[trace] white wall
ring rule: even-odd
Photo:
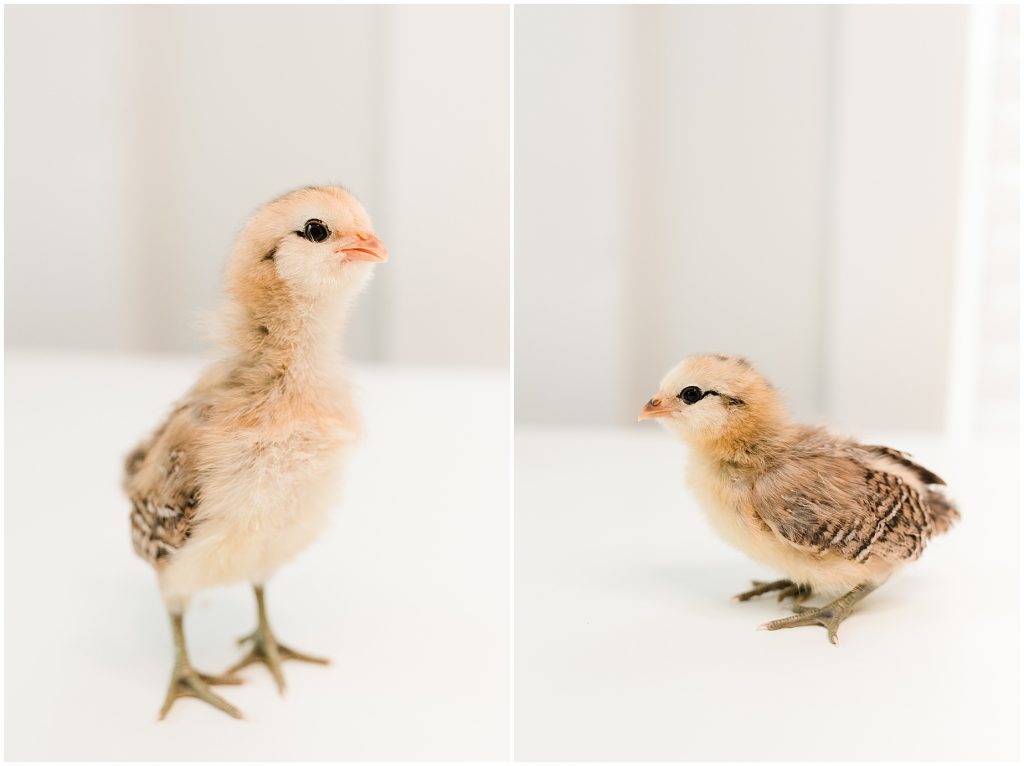
[[[126,212],[129,199],[128,186],[133,156],[125,149],[135,138],[131,117],[131,85],[127,74],[135,63],[133,47],[134,21],[130,12],[116,7],[54,9],[21,7],[5,8],[5,323],[8,344],[64,343],[73,346],[129,347],[141,345],[144,298],[139,287],[142,272],[140,259],[133,254],[138,225]]]
[[[388,25],[388,50],[402,52],[389,58],[386,124],[388,132],[387,189],[383,209],[401,211],[389,234],[396,250],[416,257],[413,267],[392,272],[389,297],[402,311],[404,321],[389,321],[387,346],[397,357],[417,362],[457,361],[460,352],[497,365],[508,365],[509,305],[509,10],[503,7],[403,6],[383,9]]]
[[[943,424],[953,305],[952,283],[958,238],[967,9],[962,6],[866,6],[837,8],[837,50],[834,185],[830,232],[826,362],[830,413],[837,422],[865,428],[936,428]]]
[[[960,242],[954,282],[955,297],[954,330],[951,348],[953,363],[947,389],[947,410],[951,433],[960,443],[980,436],[1017,435],[1019,428],[1020,406],[1020,140],[1020,7],[1015,5],[975,6],[971,8],[965,98],[964,149],[961,170]]]
[[[392,254],[356,314],[348,348],[354,357],[386,361],[500,366],[507,364],[508,304],[507,194],[508,10],[500,7],[298,6],[20,6],[6,9],[6,337],[9,344],[125,349],[196,350],[204,347],[194,318],[217,305],[222,265],[233,236],[251,210],[285,190],[310,183],[341,182],[363,198]]]
[[[655,388],[664,371],[689,352],[714,351],[744,354],[760,365],[786,395],[797,416],[829,418],[848,429],[938,427],[943,423],[957,226],[962,80],[967,14],[965,7],[746,6],[530,7],[516,9],[516,211],[516,415],[523,422],[628,423]]]
[[[515,210],[516,220],[515,299],[516,419],[586,420],[621,411],[626,395],[627,373],[620,361],[627,350],[626,312],[620,287],[628,267],[621,259],[629,222],[622,209],[626,168],[619,150],[626,138],[626,124],[621,107],[628,89],[626,19],[629,11],[617,6],[580,8],[519,6],[516,10]]]

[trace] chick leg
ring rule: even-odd
[[[290,659],[317,664],[330,664],[328,659],[308,655],[294,650],[278,642],[271,629],[266,614],[263,587],[259,585],[253,585],[258,607],[258,623],[256,631],[238,640],[241,646],[248,642],[252,642],[252,647],[246,656],[228,670],[228,675],[253,663],[261,662],[267,666],[274,678],[280,692],[283,696],[286,686],[285,679],[281,667],[284,660]]]
[[[771,630],[809,625],[821,625],[827,629],[829,639],[832,644],[837,644],[838,640],[837,632],[839,624],[851,613],[855,604],[876,589],[877,585],[865,583],[858,586],[839,598],[824,606],[816,608],[794,605],[793,610],[797,613],[792,616],[775,620],[764,624],[761,628]]]
[[[786,598],[791,597],[795,603],[799,603],[809,598],[812,592],[809,586],[797,584],[784,579],[771,582],[752,581],[754,588],[733,596],[734,600],[745,601],[772,591],[779,591],[776,601],[781,602]]]
[[[181,697],[195,697],[219,709],[235,718],[244,718],[240,711],[212,691],[209,686],[221,684],[235,685],[243,682],[240,678],[233,676],[230,672],[220,676],[216,676],[200,673],[192,667],[188,657],[183,627],[183,618],[181,614],[170,613],[176,653],[175,661],[169,688],[163,705],[158,716],[159,720],[163,720],[176,700]]]

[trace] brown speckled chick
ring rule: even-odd
[[[786,580],[756,584],[755,588],[736,597],[741,601],[775,590],[794,599],[796,615],[764,624],[768,630],[814,624],[826,626],[832,644],[837,642],[837,628],[858,601],[884,582],[895,570],[920,556],[930,538],[947,530],[960,516],[941,488],[945,482],[901,452],[884,446],[863,445],[825,430],[791,423],[776,390],[745,359],[719,355],[696,355],[683,360],[664,377],[658,394],[645,405],[639,419],[656,418],[690,447],[689,481],[719,533],[740,550],[785,574]],[[813,609],[799,604],[814,591],[843,595],[825,606]]]
[[[195,696],[238,718],[240,712],[210,689],[211,684],[240,682],[233,672],[256,661],[268,665],[282,693],[285,685],[280,663],[285,659],[325,662],[290,649],[277,641],[267,621],[262,587],[275,570],[307,546],[322,529],[344,458],[359,432],[359,419],[348,390],[339,341],[353,299],[368,283],[375,263],[386,260],[387,251],[374,233],[367,212],[348,191],[335,187],[312,187],[296,190],[267,204],[250,219],[239,236],[227,268],[227,301],[218,326],[228,350],[224,358],[206,370],[158,429],[127,458],[124,487],[132,503],[131,525],[134,550],[154,567],[171,619],[176,651],[173,674],[160,717],[164,717],[178,696]],[[200,589],[240,581],[253,583],[258,607],[258,627],[249,637],[251,652],[221,677],[195,672],[188,659],[181,617],[191,596]]]

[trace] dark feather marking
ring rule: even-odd
[[[799,548],[822,555],[833,554],[858,563],[875,560],[894,562],[919,558],[931,537],[944,531],[959,518],[959,513],[940,489],[920,488],[918,481],[939,481],[937,476],[915,464],[905,455],[889,448],[865,446],[852,442],[837,443],[820,431],[808,429],[801,434],[803,440],[789,454],[790,460],[779,460],[763,479],[754,481],[756,513],[772,530],[777,537]],[[907,467],[913,472],[913,479],[904,473]]]
[[[196,510],[202,499],[196,471],[188,453],[174,441],[179,437],[172,435],[182,419],[193,422],[201,419],[204,405],[196,401],[180,403],[152,437],[134,450],[126,460],[125,488],[132,505],[130,519],[132,543],[136,553],[152,564],[163,563],[190,538],[194,530]],[[145,479],[137,481],[139,472],[145,472]],[[171,426],[176,419],[180,422]]]
[[[906,468],[915,474],[925,485],[945,485],[944,480],[929,470],[912,461],[908,454],[894,449],[879,445],[869,445],[862,448],[867,451],[886,458]]]

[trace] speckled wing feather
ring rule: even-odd
[[[880,445],[862,445],[861,449],[873,454],[887,459],[914,473],[923,484],[930,485],[945,485],[945,481],[931,471],[913,461],[910,455],[904,452]]]
[[[918,558],[935,530],[929,500],[897,473],[885,470],[870,458],[878,448],[865,448],[849,443],[816,444],[800,453],[799,459],[786,461],[755,489],[755,510],[767,526],[780,538],[799,548],[824,554],[833,554],[861,564],[874,556],[893,562]],[[905,461],[886,456],[903,466]]]
[[[175,408],[163,425],[147,440],[138,446],[126,459],[124,488],[132,504],[130,519],[133,547],[138,555],[155,565],[165,562],[191,535],[196,508],[200,499],[199,481],[188,445],[194,421],[194,407],[192,403],[183,403]]]

